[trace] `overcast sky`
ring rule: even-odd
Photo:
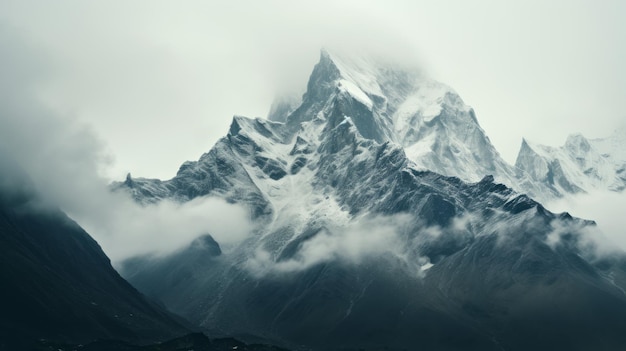
[[[456,89],[467,103],[475,108],[480,124],[506,160],[513,163],[522,137],[550,145],[561,145],[569,133],[581,132],[588,137],[606,136],[626,121],[624,106],[626,87],[626,31],[624,25],[626,1],[314,1],[149,1],[0,1],[0,30],[5,44],[0,64],[21,66],[27,74],[18,75],[9,83],[4,79],[4,92],[10,94],[14,86],[22,85],[45,106],[92,131],[113,161],[100,168],[108,177],[120,179],[129,171],[136,176],[170,178],[184,160],[196,159],[226,133],[232,115],[266,116],[275,93],[304,86],[323,46],[363,47],[406,59],[419,59],[432,76]]]

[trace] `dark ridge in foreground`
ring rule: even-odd
[[[188,350],[200,351],[289,351],[288,350],[269,345],[259,344],[246,344],[235,339],[231,338],[210,339],[202,333],[194,333],[157,344],[140,346],[121,341],[111,340],[106,340],[94,342],[86,345],[71,345],[44,341],[37,347],[35,351],[56,351],[60,350],[69,351],[173,351],[190,351]]]
[[[167,312],[149,301],[114,270],[108,258],[97,243],[77,224],[56,207],[43,201],[22,172],[2,164],[0,170],[0,285],[0,350],[28,350],[41,339],[52,339],[70,343],[86,343],[105,338],[117,339],[139,343],[152,343],[188,333],[188,329]]]

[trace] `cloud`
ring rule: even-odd
[[[186,1],[174,3],[147,1],[112,1],[100,4],[66,0],[59,2],[35,1],[38,11],[33,11],[33,3],[0,3],[0,23],[12,25],[19,31],[22,41],[29,41],[41,50],[40,60],[54,66],[40,82],[38,94],[47,103],[64,111],[74,111],[80,120],[94,126],[105,139],[117,162],[106,170],[110,176],[120,178],[129,171],[136,175],[166,178],[172,176],[183,161],[196,158],[227,132],[233,114],[265,117],[277,92],[302,91],[323,46],[371,50],[406,61],[412,50],[406,39],[411,35],[389,30],[390,24],[376,18],[387,9],[381,4],[364,5],[355,1],[340,2],[326,1],[312,3],[271,0],[262,3],[239,1],[218,4],[204,1]]]
[[[276,275],[303,271],[320,264],[334,262],[352,265],[358,265],[369,259],[383,257],[393,259],[416,277],[422,277],[433,265],[428,255],[431,250],[437,251],[440,246],[463,246],[472,235],[471,229],[473,216],[465,215],[453,219],[447,227],[426,225],[409,214],[399,214],[391,216],[374,216],[355,218],[342,225],[329,225],[311,238],[303,242],[293,256],[284,260],[276,260],[277,254],[261,248],[256,250],[246,264],[246,268],[255,276]]]
[[[597,223],[598,227],[586,236],[595,243],[603,251],[611,249],[611,246],[615,245],[622,250],[626,250],[626,216],[624,216],[624,210],[626,207],[626,193],[622,192],[596,191],[590,193],[571,196],[551,202],[546,204],[546,208],[554,212],[561,212],[566,211],[574,216],[586,219],[592,219]]]
[[[142,207],[135,203],[127,195],[111,193],[108,188],[108,182],[102,175],[103,171],[111,165],[112,160],[104,143],[89,126],[70,115],[57,111],[44,103],[39,94],[40,85],[52,68],[35,58],[42,58],[46,55],[30,47],[15,33],[0,26],[0,84],[0,169],[4,175],[0,179],[3,187],[14,187],[16,183],[10,173],[19,174],[18,167],[23,169],[46,200],[56,204],[81,225],[101,244],[109,257],[116,261],[138,254],[170,251],[188,243],[199,235],[210,233],[221,243],[229,244],[243,239],[251,230],[246,210],[218,199],[204,198],[180,204],[165,201],[160,204]]]
[[[107,206],[92,209],[100,211],[96,216],[90,211],[79,216],[79,221],[86,230],[97,238],[104,250],[115,263],[130,257],[147,254],[164,254],[172,252],[188,244],[194,239],[204,234],[211,234],[220,245],[228,247],[242,241],[252,232],[253,228],[249,220],[249,211],[241,206],[230,204],[220,198],[198,198],[182,204],[166,200],[154,205],[139,206],[123,194],[111,194],[105,198],[109,201]]]
[[[591,262],[612,257],[619,257],[623,256],[624,252],[621,248],[617,246],[608,238],[604,234],[598,227],[585,224],[581,222],[575,222],[559,220],[558,219],[551,222],[552,231],[547,234],[546,242],[554,251],[559,245],[573,246],[580,251],[581,255]]]
[[[272,259],[271,254],[263,249],[258,249],[253,257],[248,260],[247,268],[256,275],[262,275],[270,273],[286,273],[302,271],[319,264],[327,262],[336,261],[351,264],[358,264],[367,258],[387,253],[395,254],[401,251],[401,233],[407,229],[411,219],[408,215],[398,215],[385,217],[364,218],[355,220],[346,225],[338,226],[322,230],[313,237],[303,242],[297,253],[292,257],[285,260],[276,262]]]
[[[415,51],[427,53],[436,76],[457,89],[469,104],[475,105],[480,122],[496,146],[512,162],[522,135],[550,144],[565,134],[588,129],[594,137],[610,131],[616,120],[623,121],[620,92],[624,91],[624,70],[618,69],[624,60],[625,47],[619,39],[623,4],[618,2],[593,6],[574,5],[565,2],[548,5],[483,3],[480,4],[429,5],[422,2],[402,1],[392,6],[382,1],[322,1],[311,3],[274,0],[262,3],[235,1],[217,6],[213,1],[154,2],[153,1],[109,1],[105,3],[79,1],[6,1],[0,3],[0,145],[17,158],[46,193],[77,219],[113,210],[107,208],[116,202],[107,198],[103,175],[119,178],[131,170],[134,175],[170,177],[185,159],[194,159],[225,134],[232,114],[265,115],[277,90],[301,89],[318,57],[320,46],[341,47],[348,51],[368,50],[400,61],[416,61]],[[618,216],[603,219],[617,207],[579,216],[594,218],[613,241],[626,245],[619,232]],[[570,11],[564,17],[562,9],[565,3]],[[557,13],[560,26],[554,27],[554,18]],[[158,213],[156,208],[140,213]]]
[[[47,51],[41,58],[57,66],[40,89],[47,101],[64,110],[76,111],[82,120],[92,123],[106,139],[117,158],[114,175],[119,178],[129,171],[136,175],[171,177],[179,164],[204,152],[226,131],[232,115],[264,116],[277,90],[303,87],[322,46],[369,49],[402,60],[411,60],[417,50],[426,56],[436,77],[455,88],[476,111],[481,124],[506,160],[513,162],[523,135],[544,144],[556,144],[570,133],[587,131],[592,137],[606,135],[625,118],[620,101],[626,84],[623,66],[626,50],[622,37],[624,2],[613,1],[599,3],[559,1],[543,2],[451,1],[437,2],[364,0],[297,2],[283,0],[214,2],[195,0],[169,2],[113,0],[99,3],[74,0],[48,1],[0,1],[0,20],[16,27],[28,39]],[[138,133],[144,142],[136,143]]]

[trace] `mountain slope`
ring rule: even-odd
[[[420,133],[432,135],[449,149],[452,143],[464,141],[467,151],[476,146],[497,160],[472,113],[447,92],[434,108],[404,109],[411,127],[396,129],[398,118],[393,117],[410,96],[426,96],[416,86],[429,82],[415,78],[415,83],[399,74],[371,69],[370,63],[345,63],[324,52],[313,71],[301,104],[281,123],[235,116],[227,135],[196,162],[186,162],[172,180],[131,179],[113,185],[117,191],[126,191],[144,205],[168,198],[184,202],[197,196],[217,196],[248,207],[258,227],[236,246],[199,250],[196,244],[166,257],[139,257],[125,263],[122,273],[145,294],[154,294],[169,307],[214,333],[247,338],[264,338],[295,347],[302,345],[327,351],[328,349],[549,350],[570,347],[579,350],[605,344],[608,349],[626,343],[626,296],[624,295],[624,253],[619,252],[606,257],[594,249],[594,224],[565,214],[554,215],[532,199],[486,176],[471,182],[424,169],[419,160],[434,160],[456,169],[455,162],[467,169],[471,179],[488,167],[473,156],[465,159],[454,156],[437,158],[436,146],[414,160],[404,152],[423,140]],[[560,338],[574,324],[578,333]],[[473,135],[463,140],[461,130],[473,130]],[[428,99],[411,106],[432,106]],[[599,314],[590,318],[590,311],[597,308]],[[428,114],[437,122],[423,121]]]
[[[0,349],[23,349],[30,343],[43,338],[78,343],[91,341],[100,338],[113,338],[138,342],[158,341],[183,334],[188,330],[158,307],[150,303],[115,271],[98,244],[79,226],[58,209],[42,200],[22,172],[8,168],[4,162],[0,174],[0,277],[3,287],[0,293]]]

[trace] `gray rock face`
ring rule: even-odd
[[[363,62],[348,62],[323,51],[300,105],[281,123],[235,116],[228,135],[198,161],[185,163],[173,179],[166,181],[130,178],[114,187],[127,192],[144,205],[166,198],[185,201],[198,196],[217,196],[248,207],[258,226],[244,241],[227,248],[199,251],[195,245],[160,259],[144,257],[127,261],[122,273],[144,293],[159,298],[165,305],[216,334],[264,338],[291,346],[303,345],[317,349],[412,349],[463,350],[586,349],[596,343],[612,346],[625,344],[626,304],[623,253],[601,258],[587,245],[594,223],[551,213],[529,197],[497,181],[503,175],[519,182],[520,177],[503,163],[476,122],[473,112],[453,92],[427,89],[432,82]],[[448,166],[463,176],[466,169],[473,181],[440,174]],[[577,332],[563,341],[569,327]],[[596,317],[590,314],[595,307],[601,312]],[[493,175],[484,174],[484,169],[494,170]]]

